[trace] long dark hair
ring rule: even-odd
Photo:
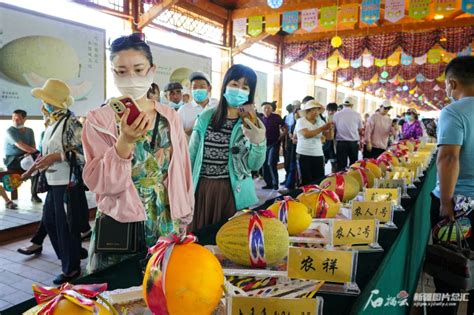
[[[220,96],[220,100],[216,112],[213,117],[211,123],[213,130],[219,130],[227,118],[227,110],[228,106],[227,101],[224,96],[226,88],[230,81],[234,80],[237,81],[244,78],[250,89],[248,101],[244,104],[253,104],[254,102],[255,93],[257,81],[257,77],[255,71],[248,67],[240,64],[236,64],[229,68],[226,73],[223,80]]]

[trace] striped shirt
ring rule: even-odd
[[[205,178],[218,179],[222,179],[229,178],[228,161],[229,163],[229,148],[232,131],[238,119],[227,119],[219,130],[215,131],[210,123],[207,129],[205,136],[203,158],[202,166],[200,175]]]

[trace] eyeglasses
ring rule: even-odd
[[[122,36],[116,39],[110,43],[110,38],[109,41],[109,46],[112,48],[118,48],[128,41],[135,44],[146,43],[145,38],[145,34],[143,33],[133,33],[133,34],[126,36]]]

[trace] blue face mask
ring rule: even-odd
[[[195,101],[199,103],[204,102],[208,97],[208,90],[206,89],[195,89],[193,90],[192,91],[192,95]]]
[[[50,113],[54,112],[55,110],[54,106],[51,105],[46,103],[43,103],[45,109]]]
[[[246,91],[238,88],[228,87],[227,86],[224,96],[226,99],[229,106],[234,107],[238,107],[242,105],[248,101],[249,95],[249,91]]]
[[[170,101],[169,103],[170,107],[171,107],[176,110],[178,110],[183,104],[183,102],[182,101],[178,103],[175,103]]]
[[[413,116],[409,115],[405,115],[405,119],[408,121],[412,121],[413,120]]]

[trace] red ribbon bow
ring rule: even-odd
[[[182,235],[178,235],[173,233],[167,236],[163,236],[159,238],[156,244],[148,249],[148,253],[152,255],[158,253],[153,263],[156,265],[157,263],[161,263],[165,254],[166,250],[175,244],[187,244],[196,242],[198,238],[192,234]]]
[[[324,189],[317,185],[308,185],[303,187],[303,192],[306,193],[320,193],[318,197],[317,203],[316,212],[313,216],[317,218],[322,218],[326,217],[329,206],[324,197],[325,196],[329,197],[332,200],[336,203],[340,202],[338,195],[334,192],[330,190]]]
[[[94,301],[90,298],[95,298],[101,293],[107,290],[107,283],[100,284],[80,285],[73,285],[66,283],[57,288],[53,287],[45,287],[35,284],[32,287],[34,292],[34,296],[38,304],[46,303],[37,314],[42,315],[48,315],[53,314],[56,307],[61,299],[64,298],[77,305],[88,310],[88,311],[93,312],[95,307]]]

